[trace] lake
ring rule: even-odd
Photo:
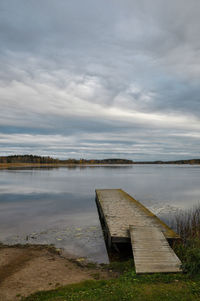
[[[95,189],[112,188],[121,188],[138,200],[160,217],[166,221],[170,220],[178,210],[190,208],[200,201],[200,166],[194,165],[123,165],[119,166],[113,165],[111,166],[96,166],[47,168],[0,170],[0,241],[9,244],[21,243],[52,244],[59,248],[63,248],[69,253],[81,257],[86,257],[90,260],[100,262],[108,262],[108,258],[96,207],[95,198]]]

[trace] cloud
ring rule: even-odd
[[[0,48],[0,136],[1,154],[28,153],[51,155],[58,157],[109,157],[116,156],[134,159],[144,159],[198,157],[200,118],[199,98],[200,92],[200,63],[199,55],[200,43],[198,37],[200,24],[199,20],[200,4],[195,0],[188,2],[178,0],[174,1],[129,1],[94,1],[90,0],[80,1],[59,1],[45,0],[41,2],[33,0],[18,3],[8,0],[0,3],[0,37],[2,42]]]

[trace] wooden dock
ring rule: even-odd
[[[100,217],[104,222],[107,234],[107,241],[110,248],[113,244],[124,243],[131,243],[132,247],[136,271],[136,273],[172,272],[181,272],[181,262],[171,248],[168,242],[181,238],[177,234],[156,216],[139,202],[133,198],[121,189],[102,189],[100,190],[96,190],[96,201],[100,216]]]

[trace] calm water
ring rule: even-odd
[[[52,243],[59,247],[65,248],[68,252],[77,256],[85,256],[91,260],[101,262],[107,262],[108,259],[95,202],[95,188],[122,188],[138,200],[163,219],[167,220],[179,209],[189,208],[198,203],[200,199],[200,166],[152,165],[134,165],[132,166],[117,166],[64,168],[52,169],[30,169],[0,170],[0,241],[11,244],[16,243]]]

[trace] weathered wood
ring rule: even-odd
[[[181,262],[169,245],[165,237],[158,227],[150,226],[145,226],[131,225],[130,228],[130,233],[135,264],[136,272],[137,273],[174,272],[181,272]]]
[[[166,239],[170,240],[181,239],[178,235],[149,210],[121,189],[104,189],[102,190],[96,190],[96,202],[102,219],[103,218],[109,240],[109,246],[116,243],[121,243],[132,242],[133,255],[135,259],[136,271],[138,273],[169,272],[177,272],[181,271],[180,266],[181,262],[170,247]]]
[[[113,243],[126,242],[130,242],[129,225],[132,225],[134,222],[134,225],[153,225],[159,228],[164,234],[167,239],[177,239],[180,237],[171,229],[156,216],[139,202],[133,198],[121,189],[102,189],[100,190],[96,190],[96,200],[97,204],[101,211],[107,227],[110,233],[111,238]]]

